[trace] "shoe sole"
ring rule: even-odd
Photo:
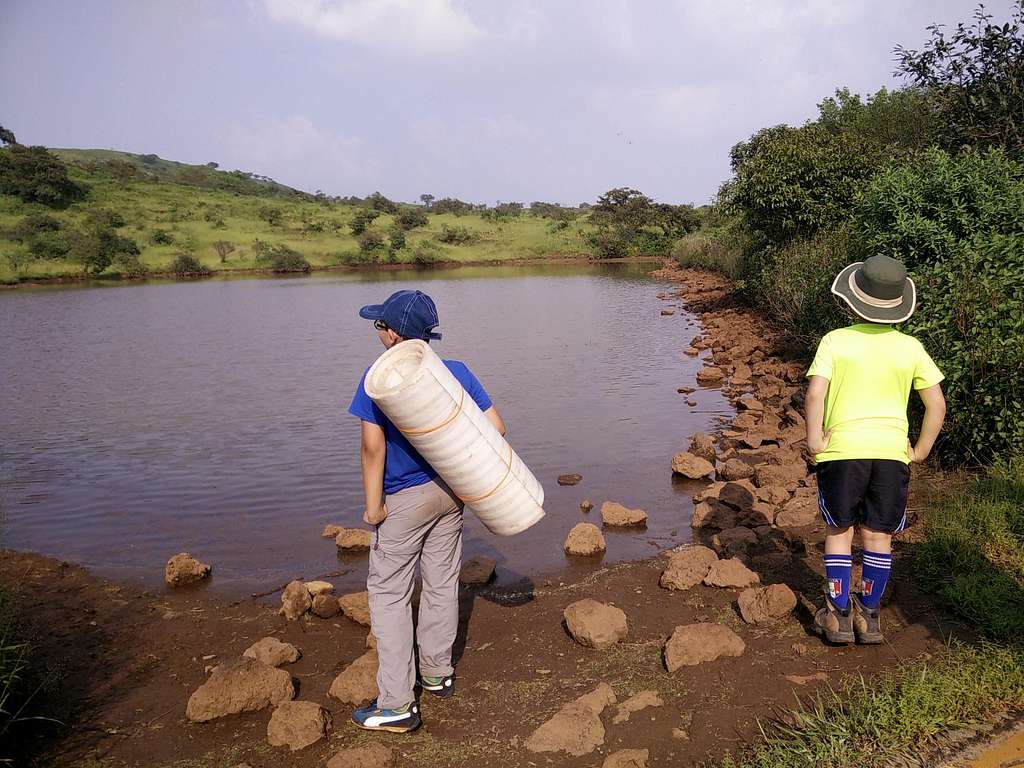
[[[878,635],[859,635],[855,638],[858,644],[875,645],[884,643],[884,636],[880,634]]]
[[[845,645],[854,643],[856,640],[854,633],[831,633],[815,624],[814,630],[818,635],[823,637],[830,643],[838,645]]]
[[[421,722],[412,727],[396,726],[368,726],[352,721],[351,722],[361,729],[371,731],[381,731],[393,733],[409,733],[417,729],[421,726]]]

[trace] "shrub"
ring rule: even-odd
[[[121,253],[116,255],[112,261],[114,267],[118,273],[126,277],[137,278],[145,276],[149,271],[147,267],[142,263],[138,254],[128,253]]]
[[[281,210],[275,207],[269,206],[264,206],[259,209],[258,214],[260,218],[266,222],[269,226],[274,227],[278,226],[282,223],[283,215]]]
[[[403,230],[410,230],[428,225],[428,216],[424,210],[417,208],[404,208],[396,215],[395,220],[396,224]]]
[[[741,275],[743,255],[746,247],[746,240],[737,232],[718,231],[708,228],[689,233],[674,244],[672,251],[672,256],[680,266],[700,268],[719,272],[735,280],[739,279]]]
[[[228,256],[235,251],[235,245],[229,241],[219,240],[213,243],[214,249],[218,255],[222,265],[226,262]]]
[[[360,251],[367,254],[373,253],[383,248],[384,244],[384,236],[378,230],[366,230],[361,236],[359,242]]]
[[[367,209],[363,209],[356,212],[350,224],[350,230],[354,236],[358,236],[362,235],[370,224],[381,214],[377,211]]]
[[[111,222],[123,221],[118,215],[98,210],[87,220],[85,228],[74,235],[69,252],[74,259],[82,263],[86,272],[95,275],[102,273],[117,258],[139,256],[141,250],[134,241],[118,234]]]
[[[366,198],[366,201],[370,206],[374,210],[386,213],[393,214],[398,212],[398,205],[377,191]]]
[[[303,256],[289,247],[283,244],[276,247],[272,260],[272,271],[276,273],[306,273],[311,271],[311,266]]]
[[[65,257],[70,249],[70,245],[59,221],[51,216],[41,213],[30,213],[15,225],[9,233],[10,239],[24,244],[29,255],[34,258],[51,259],[60,259]]]
[[[389,253],[393,255],[397,253],[401,249],[405,248],[407,243],[405,231],[401,226],[395,226],[390,230],[389,237]]]
[[[446,197],[434,202],[432,207],[432,211],[437,214],[444,214],[449,213],[459,216],[473,211],[473,205],[455,198],[450,198]]]
[[[176,276],[181,277],[192,277],[205,276],[211,274],[211,271],[200,262],[197,258],[190,254],[182,252],[177,254],[168,266],[167,270]]]
[[[252,247],[254,258],[257,262],[269,260],[273,255],[273,246],[265,241],[255,238],[252,243]]]
[[[428,266],[436,264],[445,260],[437,245],[433,241],[426,240],[420,242],[413,246],[412,253],[412,262],[418,266]]]
[[[42,147],[30,147],[14,144],[0,150],[0,194],[14,195],[26,202],[34,202],[53,207],[64,206],[81,197],[85,191],[68,177],[66,164]]]
[[[169,245],[174,243],[174,237],[172,233],[163,229],[157,229],[152,232],[150,236],[150,242],[155,245]]]
[[[435,238],[440,242],[450,244],[464,244],[469,243],[475,240],[475,235],[463,226],[452,226],[444,224]]]

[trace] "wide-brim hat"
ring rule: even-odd
[[[843,269],[833,281],[831,292],[844,300],[857,315],[870,322],[881,323],[898,323],[907,320],[914,312],[916,305],[916,287],[906,273],[906,269],[902,263],[887,256],[875,255],[862,262],[856,262]]]

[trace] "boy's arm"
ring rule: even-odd
[[[805,399],[805,406],[806,436],[808,451],[813,455],[824,452],[827,448],[830,440],[831,430],[823,433],[824,409],[825,400],[830,380],[818,375],[811,375]]]
[[[908,452],[911,462],[922,462],[926,459],[934,445],[943,423],[946,410],[946,405],[940,383],[917,391],[925,406],[925,412],[919,436],[916,445],[911,445],[908,440]]]
[[[365,504],[363,519],[368,524],[377,525],[385,519],[387,512],[384,502],[383,481],[386,453],[386,443],[384,431],[379,425],[363,420],[361,424],[361,462]]]
[[[484,412],[484,414],[501,435],[505,436],[507,432],[505,423],[496,408],[493,405]]]

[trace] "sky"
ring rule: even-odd
[[[843,85],[862,94],[897,85],[893,47],[922,48],[929,24],[968,20],[976,3],[958,0],[326,0],[0,0],[0,124],[12,129],[22,144],[115,149],[263,174],[295,187],[335,195],[381,193],[408,202],[426,193],[485,203],[540,200],[576,205],[615,187],[631,186],[664,203],[708,203],[729,174],[728,149],[762,127],[813,119],[817,103]],[[1008,19],[1013,0],[987,0],[986,7],[1000,20]]]

